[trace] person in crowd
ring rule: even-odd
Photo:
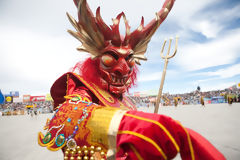
[[[201,96],[200,101],[201,105],[205,107],[205,104],[203,96]]]

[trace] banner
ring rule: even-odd
[[[28,95],[23,95],[23,102],[30,102],[30,97],[32,96]]]
[[[13,97],[8,95],[6,96],[5,97],[5,103],[12,103],[13,101]]]
[[[31,96],[30,99],[31,102],[41,101],[45,101],[45,96]]]
[[[13,101],[14,103],[18,103],[23,102],[23,99],[18,97],[13,97]]]
[[[10,95],[14,97],[19,97],[19,91],[10,91]]]
[[[140,97],[140,92],[135,92],[132,94],[136,97]]]

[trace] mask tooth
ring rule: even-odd
[[[126,83],[128,86],[131,82],[131,80],[130,77]]]
[[[121,79],[121,84],[124,84],[124,78]]]
[[[114,77],[114,83],[118,80],[116,79],[118,78]]]
[[[114,78],[112,74],[111,77],[111,81],[114,82]]]
[[[126,83],[127,79],[127,77],[125,77],[124,80],[124,85]]]

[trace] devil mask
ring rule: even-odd
[[[98,85],[102,88],[108,91],[113,94],[118,95],[122,95],[134,82],[136,75],[136,68],[135,63],[140,65],[140,60],[147,60],[144,55],[146,51],[148,44],[152,36],[160,25],[165,19],[170,11],[174,3],[174,0],[166,0],[161,10],[156,13],[156,18],[151,21],[148,25],[144,26],[144,18],[142,17],[141,23],[137,29],[130,33],[130,27],[123,12],[118,15],[113,21],[113,25],[109,26],[105,24],[100,15],[100,7],[97,8],[95,18],[86,1],[87,0],[73,0],[78,9],[78,22],[74,19],[67,13],[68,18],[76,30],[76,32],[69,30],[67,31],[83,44],[77,48],[78,50],[90,53],[92,57],[86,61],[82,67],[88,67],[94,65],[89,68],[94,68],[90,74],[94,74],[95,78],[92,78],[92,81],[97,80]],[[120,18],[124,19],[126,31],[125,36],[120,35],[119,28]],[[87,76],[85,73],[83,76]],[[89,76],[92,77],[93,75]]]

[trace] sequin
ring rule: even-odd
[[[77,110],[78,108],[79,107],[75,107],[74,110]]]
[[[68,117],[67,122],[71,122],[71,118],[69,118]]]
[[[65,137],[64,134],[60,134],[60,136],[59,134],[55,142],[58,147],[62,146],[63,145],[65,141]]]
[[[75,126],[75,130],[77,131],[79,129],[78,126]]]
[[[90,106],[94,103],[90,103],[86,106]]]
[[[71,139],[68,140],[67,144],[68,148],[72,150],[76,148],[77,146],[76,141],[75,140],[71,138]]]
[[[81,102],[84,103],[88,104],[88,102],[84,101]]]
[[[78,97],[73,97],[71,100],[75,102],[80,100],[80,98]]]
[[[51,139],[52,136],[51,133],[48,132],[43,139],[44,140],[42,140],[44,144],[48,143]]]

